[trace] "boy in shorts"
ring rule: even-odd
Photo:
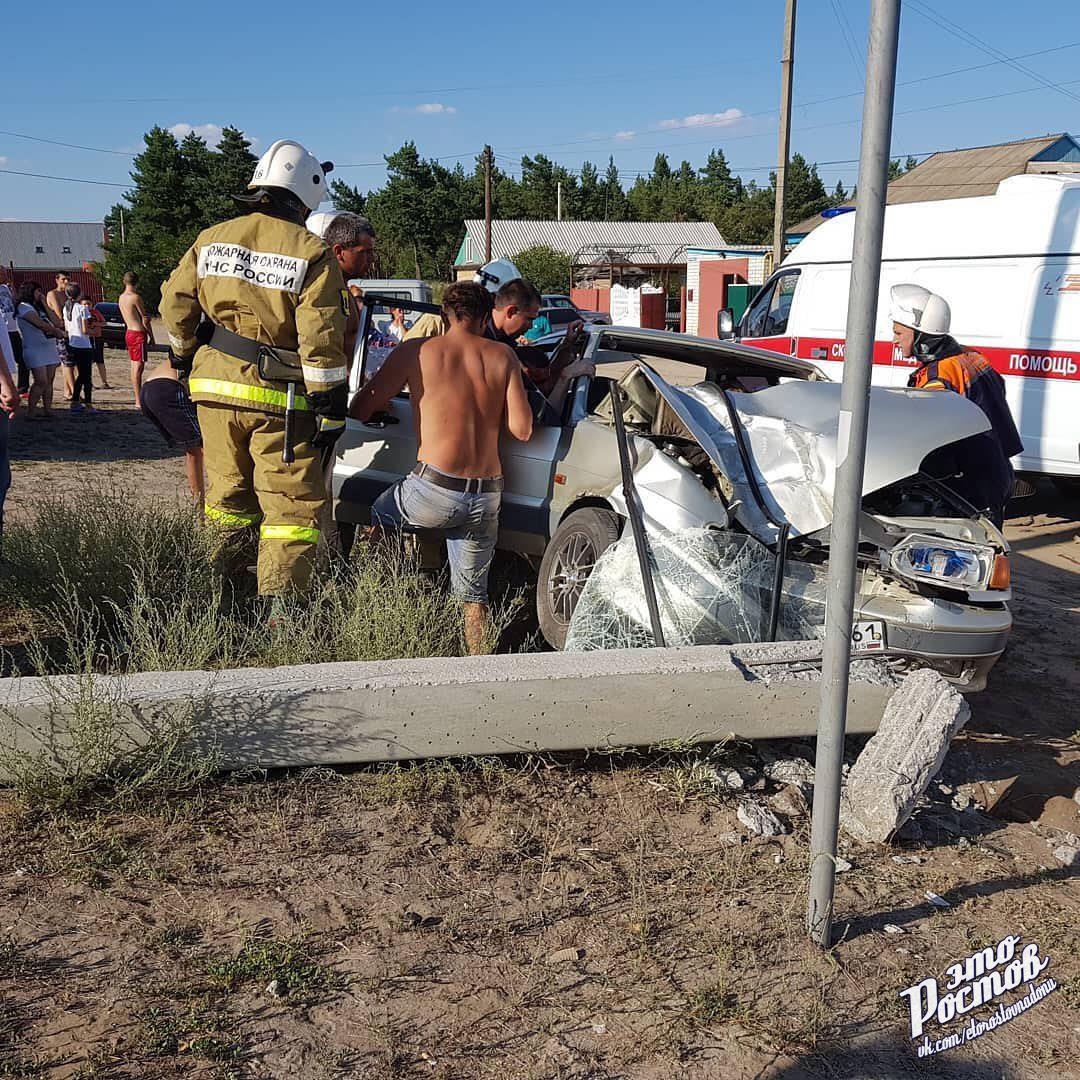
[[[170,447],[183,450],[185,454],[185,473],[192,496],[201,506],[204,494],[203,448],[196,407],[189,395],[186,387],[167,360],[143,382],[140,403],[141,410],[155,425]]]

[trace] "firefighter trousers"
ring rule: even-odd
[[[258,590],[261,595],[271,596],[306,590],[310,581],[320,529],[319,524],[327,499],[320,452],[310,444],[316,428],[312,414],[304,412],[295,414],[294,463],[286,464],[282,461],[285,427],[284,416],[216,403],[198,403],[198,417],[203,439],[206,475],[205,516],[221,536],[215,550],[217,567],[228,576],[240,570],[239,559],[247,566],[258,540]]]

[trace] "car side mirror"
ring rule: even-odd
[[[724,308],[717,312],[717,337],[721,340],[730,340],[735,338],[735,329],[733,311],[731,308]]]

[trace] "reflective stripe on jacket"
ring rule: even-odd
[[[347,382],[344,340],[348,298],[338,263],[325,243],[303,226],[259,212],[246,214],[202,231],[163,287],[161,309],[173,350],[181,356],[195,355],[190,384],[191,396],[197,402],[217,402],[275,413],[285,412],[286,392],[282,384],[261,380],[256,366],[206,345],[199,348],[195,333],[203,315],[238,335],[299,354],[304,385],[309,392],[329,390]],[[306,410],[308,402],[298,394],[295,407]]]

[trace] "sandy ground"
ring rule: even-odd
[[[705,791],[686,755],[519,761],[457,769],[322,771],[219,784],[125,810],[102,806],[74,815],[26,819],[0,800],[0,1077],[499,1078],[503,1080],[859,1077],[1080,1078],[1080,876],[1056,862],[1051,851],[1080,828],[1080,544],[1079,507],[1046,488],[1017,504],[1007,529],[1013,552],[1015,634],[986,691],[971,698],[974,719],[956,743],[913,828],[891,846],[847,846],[836,898],[843,941],[824,955],[803,938],[808,818],[794,794],[753,779],[753,798],[770,799],[792,830],[777,839],[748,838],[734,816],[738,799]],[[134,410],[130,389],[101,395],[104,415],[15,424],[10,514],[25,515],[37,493],[116,485],[171,499],[185,497],[181,461]],[[1038,944],[1060,988],[1025,1015],[969,1044],[919,1061],[908,1038],[900,991],[1011,933]],[[734,748],[726,760],[759,777],[761,763],[751,748]],[[112,382],[124,386],[126,359],[111,355]],[[945,896],[948,909],[933,908],[926,890]]]

